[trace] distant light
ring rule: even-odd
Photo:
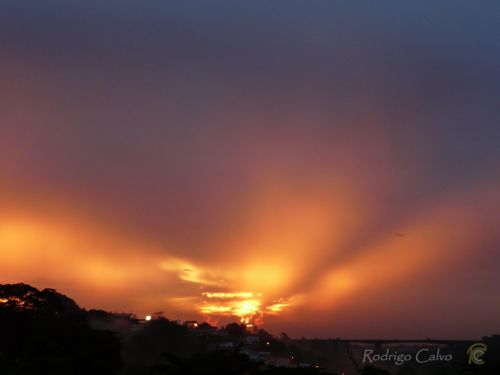
[[[266,342],[266,345],[270,345],[270,342]]]
[[[145,318],[146,321],[150,321],[152,318],[152,316],[151,315],[147,315]]]
[[[198,327],[198,323],[195,322],[193,325],[195,328]]]

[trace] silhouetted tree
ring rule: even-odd
[[[21,375],[107,375],[118,374],[121,367],[120,342],[113,332],[92,330],[85,319],[85,313],[70,299],[51,289],[40,291],[24,284],[0,285],[0,296],[10,302],[0,304],[0,374]]]
[[[244,324],[230,323],[232,324],[228,324],[225,328],[225,330],[228,334],[228,336],[232,341],[237,341],[244,336],[246,332],[246,328]]]

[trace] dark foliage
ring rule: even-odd
[[[93,330],[87,324],[84,312],[69,298],[49,289],[41,291],[23,284],[0,286],[0,298],[9,300],[0,304],[0,375],[41,375],[45,374],[58,375],[108,375],[117,374],[121,368],[120,345],[115,335],[110,332]]]
[[[229,338],[234,341],[237,341],[244,336],[246,332],[246,328],[245,325],[241,324],[234,323],[230,323],[225,327],[225,331],[227,332]]]

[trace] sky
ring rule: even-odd
[[[169,319],[194,319],[220,325],[236,320],[295,337],[392,338],[476,338],[500,332],[500,231],[500,61],[499,2],[491,1],[478,3],[457,1],[356,3],[351,1],[199,2],[5,1],[0,12],[0,283],[26,282],[39,288],[52,287],[70,296],[83,307],[135,312],[139,317],[161,310]]]

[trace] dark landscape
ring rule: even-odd
[[[244,325],[234,323],[218,328],[205,323],[172,321],[158,312],[149,321],[141,320],[131,314],[82,309],[71,299],[52,289],[39,290],[26,284],[0,285],[0,375],[34,375],[38,374],[69,375],[110,375],[114,374],[135,375],[192,374],[321,374],[400,375],[421,374],[444,375],[463,374],[494,375],[500,372],[500,336],[484,337],[483,342],[487,344],[491,353],[485,366],[467,366],[465,353],[467,348],[474,341],[427,340],[423,341],[367,340],[331,340],[291,339],[283,332],[279,338],[257,327],[250,330]],[[437,345],[464,355],[452,364],[418,367],[404,366],[397,370],[380,368],[360,363],[360,358],[355,352],[364,346],[381,346],[393,344],[410,348],[419,344],[430,346]],[[330,372],[334,368],[344,369],[336,372]]]

